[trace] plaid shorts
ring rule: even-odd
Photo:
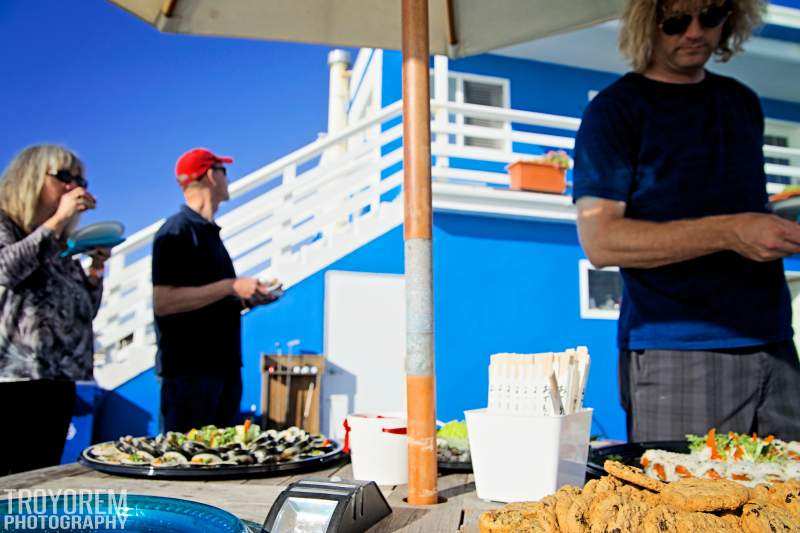
[[[684,351],[652,349],[620,352],[619,370],[621,402],[627,414],[628,441],[684,440],[686,434],[705,434],[711,427],[720,432],[758,433],[763,436],[771,434],[784,440],[800,440],[800,363],[793,341],[778,344],[721,351]]]

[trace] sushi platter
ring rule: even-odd
[[[259,426],[248,422],[246,424],[228,428],[208,426],[185,433],[169,432],[153,437],[139,437],[125,436],[117,440],[95,444],[83,450],[79,459],[81,464],[105,473],[136,477],[167,479],[209,479],[236,478],[315,470],[340,461],[344,456],[341,445],[321,435],[314,435],[294,426],[282,431],[272,429],[262,431]]]
[[[607,475],[603,465],[606,460],[614,460],[630,466],[640,467],[640,458],[649,450],[665,450],[677,453],[688,453],[689,447],[687,441],[657,441],[653,442],[634,442],[596,448],[590,448],[587,466],[587,479],[598,478]]]
[[[771,435],[762,438],[755,434],[718,433],[713,428],[703,435],[686,435],[687,439],[683,441],[632,443],[606,447],[591,451],[587,468],[588,474],[594,478],[607,474],[602,466],[605,460],[611,460],[642,468],[645,474],[662,482],[674,482],[683,478],[728,479],[752,488],[762,484],[782,483],[791,480],[800,480],[800,442],[780,440]]]

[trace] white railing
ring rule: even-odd
[[[374,136],[365,138],[356,148],[352,146],[346,156],[337,160],[315,165],[328,148],[399,116],[402,104],[398,103],[384,109],[373,117],[334,136],[322,138],[232,183],[230,187],[231,200],[269,187],[273,188],[234,208],[217,219],[222,235],[239,275],[279,277],[287,288],[297,282],[304,269],[294,266],[304,261],[309,243],[330,247],[343,228],[356,228],[363,220],[379,216],[381,195],[400,189],[402,178],[400,168],[389,168],[402,161],[402,146],[381,155],[381,147],[402,138],[402,125],[392,127]],[[129,237],[127,241],[116,248],[109,262],[104,301],[95,323],[100,366],[113,363],[130,351],[127,346],[152,345],[155,339],[152,324],[151,250],[153,238],[163,219]]]
[[[497,128],[473,125],[457,126],[454,120],[432,122],[432,155],[445,161],[436,161],[432,169],[432,177],[437,180],[484,185],[509,186],[509,177],[503,166],[521,158],[530,157],[532,152],[536,153],[548,150],[565,150],[569,152],[574,148],[574,135],[581,122],[577,118],[467,104],[442,104],[432,101],[432,110],[445,109],[450,116],[462,114],[466,117],[495,121]],[[770,163],[764,165],[767,175],[787,178],[790,184],[800,183],[800,149],[764,145],[764,155],[768,157],[790,159],[795,165],[785,165]],[[461,145],[451,142],[454,136],[498,141],[499,149],[483,148]],[[475,163],[502,163],[493,167],[486,165],[463,165],[459,168],[449,164],[448,158],[457,158]],[[506,126],[510,124],[545,129],[542,133],[523,131]],[[785,184],[770,183],[767,190],[772,193],[782,190]],[[564,133],[552,134],[551,130],[559,130]],[[481,169],[470,168],[477,166]]]
[[[364,122],[314,142],[230,184],[231,200],[253,193],[254,197],[219,217],[221,233],[239,275],[279,277],[287,288],[322,268],[345,253],[336,249],[359,246],[402,221],[402,140],[401,105],[398,101]],[[548,148],[571,151],[580,122],[577,118],[467,104],[432,102],[432,131],[433,181],[483,187],[488,199],[491,189],[507,188],[509,181],[504,165]],[[133,357],[142,346],[152,346],[155,340],[152,325],[152,288],[150,278],[150,249],[161,220],[136,233],[116,249],[110,261],[104,303],[95,322],[100,366]],[[767,174],[785,176],[800,183],[800,167],[766,164]],[[765,156],[788,158],[800,157],[800,150],[765,145]],[[328,148],[344,142],[348,143],[348,152],[336,160],[319,161]],[[487,120],[501,127],[470,125],[456,126],[448,116]],[[497,148],[470,146],[469,139],[496,141]],[[772,190],[784,187],[771,183]]]

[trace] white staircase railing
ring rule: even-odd
[[[231,201],[241,203],[217,219],[221,233],[239,275],[278,277],[287,288],[402,223],[402,139],[401,102],[396,102],[365,121],[310,144],[230,184]],[[548,149],[573,149],[575,132],[581,123],[577,118],[467,104],[432,102],[432,116],[451,118],[432,122],[432,178],[438,182],[484,188],[488,196],[492,189],[508,186],[509,180],[503,166],[517,159]],[[152,323],[151,247],[153,238],[163,219],[136,233],[115,249],[109,264],[103,305],[94,323],[97,343],[96,374],[102,386],[113,387],[152,365],[155,339]],[[766,164],[766,172],[800,181],[800,167]],[[783,158],[800,156],[800,150],[765,146],[765,154]],[[321,158],[330,147],[347,142],[348,152],[338,159]],[[456,125],[452,117],[459,115],[500,126]],[[784,186],[771,184],[773,191]]]
[[[337,135],[320,139],[232,183],[229,191],[233,202],[247,194],[256,195],[217,218],[221,233],[239,275],[279,277],[287,288],[319,269],[318,263],[334,260],[341,250],[360,245],[401,222],[402,212],[398,202],[381,201],[381,197],[388,194],[398,198],[402,179],[402,146],[396,142],[402,138],[402,124],[368,136],[362,134],[401,115],[401,103],[383,109],[368,120],[347,128]],[[152,364],[155,338],[152,322],[151,250],[153,238],[163,219],[129,237],[127,241],[115,249],[109,263],[103,304],[94,323],[96,335],[96,374],[101,385],[112,386],[128,377],[132,357],[149,359],[144,368]],[[362,140],[357,146],[351,145],[346,157],[320,164],[319,159],[331,146],[356,136]],[[399,147],[389,150],[380,148],[394,142]],[[372,232],[359,232],[369,221]],[[314,261],[310,260],[311,249],[318,250]],[[132,365],[140,371],[143,364]]]

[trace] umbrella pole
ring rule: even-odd
[[[435,388],[433,340],[432,221],[429,70],[428,0],[402,0],[402,63],[404,159],[404,219],[407,339],[406,365],[409,469],[408,502],[413,505],[428,505],[437,503],[437,450],[435,430]]]

